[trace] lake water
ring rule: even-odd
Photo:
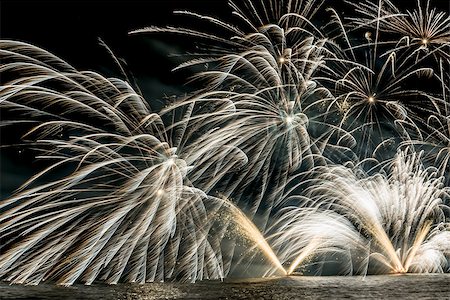
[[[320,299],[450,299],[450,274],[426,274],[422,275],[392,275],[357,277],[322,277],[296,276],[277,278],[234,280],[227,280],[223,282],[208,281],[192,284],[166,283],[157,283],[141,285],[127,284],[111,285],[94,285],[90,286],[78,285],[70,287],[63,287],[47,284],[36,286],[22,286],[0,283],[0,299],[52,299],[56,300],[65,299],[109,300],[120,299],[126,300],[183,299]]]

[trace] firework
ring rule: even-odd
[[[2,278],[15,283],[38,283],[45,280],[55,280],[61,284],[71,284],[78,280],[89,284],[98,279],[111,283],[120,281],[145,282],[173,278],[192,281],[204,278],[223,278],[220,259],[208,241],[208,214],[205,202],[208,196],[191,186],[188,177],[189,172],[202,173],[199,169],[190,167],[178,150],[169,143],[177,139],[182,140],[183,128],[171,128],[179,134],[169,140],[163,123],[157,114],[152,113],[145,100],[125,82],[118,79],[107,79],[93,72],[79,72],[56,57],[38,48],[18,42],[2,41],[2,75],[10,80],[1,87],[0,100],[2,109],[11,119],[2,121],[2,126],[29,125],[25,138],[30,140],[30,146],[39,150],[42,158],[50,160],[49,166],[26,182],[15,195],[1,202],[0,237],[2,241],[0,271]],[[68,172],[67,176],[40,185],[37,180],[58,170]],[[213,144],[202,150],[218,158],[218,168],[225,159]],[[218,175],[209,173],[209,165],[202,169],[214,180]],[[202,151],[197,151],[196,159],[202,160]],[[236,159],[226,164],[233,166]]]
[[[417,57],[432,56],[437,60],[443,58],[449,61],[450,57],[450,33],[448,29],[450,25],[450,17],[447,12],[440,11],[436,8],[430,8],[430,0],[417,0],[417,7],[411,11],[402,12],[390,0],[386,0],[378,2],[367,1],[357,4],[349,2],[348,3],[356,7],[356,11],[362,17],[354,18],[349,18],[359,27],[380,30],[394,35],[397,39],[390,41],[384,41],[384,43],[392,43],[395,47],[386,53],[397,53],[406,52],[405,55],[409,55]],[[368,32],[370,38],[372,33]]]
[[[432,115],[442,115],[440,102],[434,94],[427,92],[425,85],[413,85],[415,81],[419,80],[438,87],[439,83],[435,75],[435,70],[430,66],[422,65],[428,56],[424,56],[419,61],[410,55],[402,55],[392,51],[388,56],[384,51],[392,48],[390,44],[371,39],[364,42],[355,42],[351,37],[351,32],[335,10],[330,9],[333,17],[327,27],[339,28],[337,36],[326,45],[335,56],[327,60],[328,69],[324,69],[325,73],[321,78],[320,82],[331,91],[335,98],[337,110],[335,112],[339,117],[336,124],[355,138],[357,144],[354,150],[360,160],[368,158],[376,158],[380,162],[393,155],[400,143],[406,140],[417,139],[422,139],[425,134],[424,130],[427,126],[423,116]],[[375,36],[380,35],[377,29]]]
[[[212,140],[223,139],[228,144],[240,149],[246,154],[248,161],[244,170],[224,180],[218,185],[204,188],[201,184],[197,185],[206,191],[215,190],[234,199],[245,212],[252,217],[256,215],[262,216],[259,226],[264,227],[288,178],[302,166],[307,168],[324,159],[323,153],[344,152],[354,144],[353,138],[340,127],[327,123],[326,116],[335,102],[330,92],[316,81],[315,75],[325,62],[327,51],[324,46],[325,40],[309,20],[317,9],[313,9],[312,2],[293,1],[289,4],[273,1],[268,4],[245,2],[243,6],[253,7],[250,15],[244,13],[239,5],[231,3],[234,12],[250,29],[245,31],[218,19],[187,12],[178,12],[210,23],[232,33],[228,41],[213,34],[182,28],[167,27],[163,28],[152,27],[134,31],[133,34],[140,33],[168,32],[182,34],[213,42],[216,47],[209,47],[208,58],[196,58],[183,64],[179,68],[208,64],[208,70],[200,72],[193,77],[201,80],[207,88],[187,98],[182,99],[162,112],[162,114],[188,106],[195,106],[192,116],[193,123],[198,123],[197,129],[207,133],[208,138]]]
[[[450,177],[449,179],[450,170],[450,103],[449,99],[450,91],[448,84],[448,79],[443,76],[449,72],[446,71],[442,61],[441,61],[439,74],[436,74],[442,86],[442,94],[435,100],[439,103],[440,113],[436,114],[430,115],[427,121],[426,134],[425,138],[421,140],[417,140],[413,139],[404,141],[403,144],[409,147],[413,146],[419,150],[424,150],[426,154],[425,159],[429,165],[436,166],[440,173],[440,175],[445,177],[447,186],[450,186]]]
[[[439,176],[434,168],[425,169],[421,163],[422,154],[399,152],[390,166],[388,175],[363,176],[343,167],[335,167],[320,173],[318,180],[314,183],[305,197],[290,196],[299,199],[304,205],[293,209],[286,209],[274,226],[276,233],[269,239],[283,262],[291,262],[290,274],[309,256],[323,255],[329,257],[339,255],[345,258],[341,265],[344,273],[366,273],[445,272],[449,251],[449,224],[446,219],[449,208],[444,202],[449,196],[449,190],[443,184],[443,178]]]

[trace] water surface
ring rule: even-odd
[[[126,300],[183,299],[320,299],[450,299],[450,274],[429,274],[425,275],[392,275],[357,277],[320,277],[296,276],[275,278],[236,280],[226,280],[225,282],[207,281],[194,284],[166,283],[156,283],[141,285],[134,284],[102,285],[97,284],[89,286],[77,285],[70,287],[64,287],[47,284],[36,286],[23,286],[0,283],[0,299],[4,300],[17,299],[42,299],[49,300],[70,299],[105,300],[122,299]]]

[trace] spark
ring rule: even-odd
[[[293,121],[293,118],[291,116],[287,116],[285,119],[286,123],[289,125],[291,125]]]

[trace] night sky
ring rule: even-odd
[[[102,72],[111,72],[113,65],[104,48],[100,47],[97,38],[102,38],[110,47],[116,55],[125,59],[131,72],[137,75],[142,75],[158,77],[163,83],[177,85],[185,81],[177,81],[169,70],[177,64],[169,57],[169,53],[183,53],[180,48],[183,44],[179,37],[169,36],[128,36],[128,31],[154,25],[180,25],[189,26],[191,22],[173,14],[173,10],[187,10],[220,17],[222,19],[234,21],[226,0],[172,0],[88,1],[71,1],[1,0],[1,39],[13,39],[27,42],[43,48],[59,56],[79,69],[87,69]],[[324,5],[337,7],[339,11],[345,15],[345,6],[341,5],[342,0],[327,0]],[[415,0],[398,0],[394,2],[400,7],[415,7]],[[449,5],[448,0],[433,0],[431,4],[445,10]]]
[[[113,62],[103,47],[99,45],[98,38],[103,39],[117,56],[126,60],[129,70],[137,76],[157,77],[163,84],[180,86],[184,81],[175,79],[171,71],[176,65],[174,59],[169,57],[169,53],[180,53],[180,41],[172,36],[128,36],[129,31],[152,25],[162,26],[176,24],[179,18],[173,16],[173,11],[177,9],[208,13],[212,15],[222,15],[226,11],[231,16],[226,0],[216,1],[174,1],[170,0],[132,1],[19,1],[2,1],[1,35],[3,39],[13,39],[27,42],[43,48],[59,56],[79,69],[88,70],[93,70],[110,75],[117,75]],[[155,96],[160,93],[155,91]]]

